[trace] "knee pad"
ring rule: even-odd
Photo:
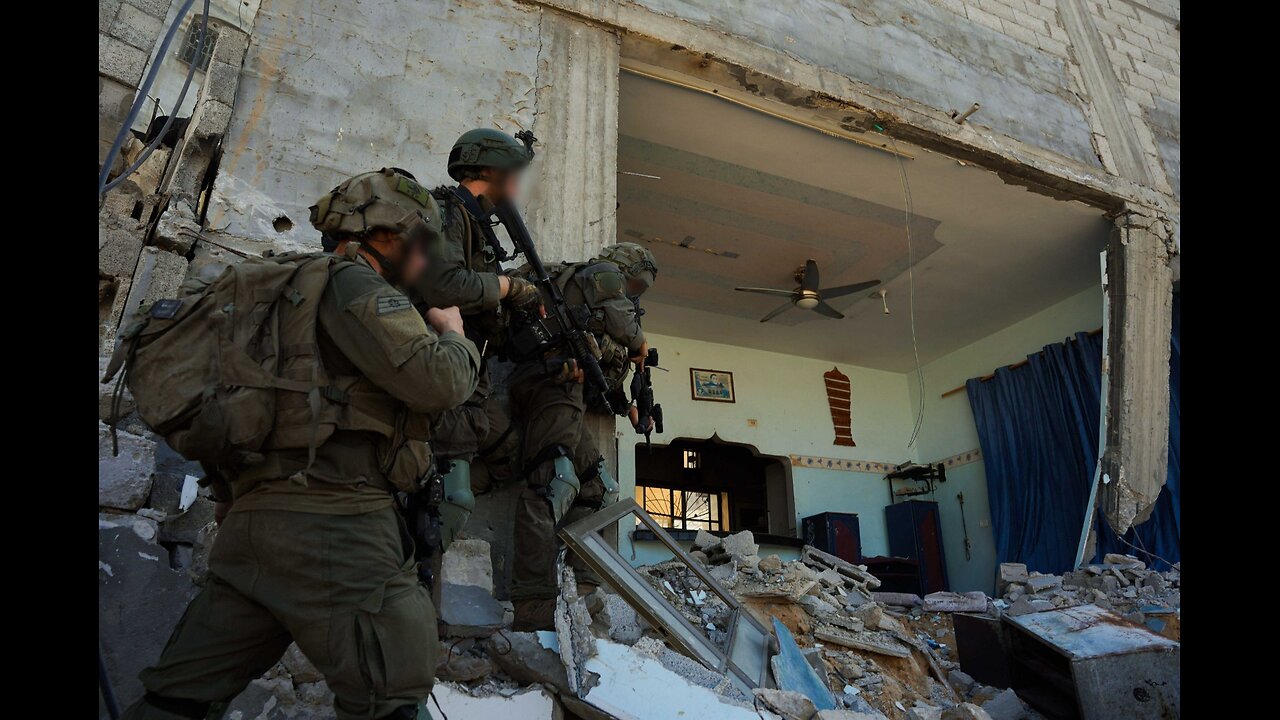
[[[442,480],[443,498],[439,507],[441,526],[441,542],[442,552],[446,550],[464,527],[475,506],[475,500],[471,490],[470,464],[467,460],[448,460],[449,468]]]
[[[619,484],[609,471],[602,457],[596,464],[596,474],[600,479],[604,487],[604,493],[602,498],[601,507],[608,506],[618,501],[620,494],[620,488]]]
[[[543,449],[534,459],[535,470],[550,462],[551,476],[545,487],[538,484],[530,486],[535,490],[543,494],[549,503],[552,511],[554,521],[557,526],[577,498],[581,485],[572,461],[568,455],[568,449],[561,445],[554,445]]]

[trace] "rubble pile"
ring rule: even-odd
[[[1101,564],[1091,564],[1060,576],[1027,571],[1025,564],[1005,563],[1000,566],[997,588],[1002,597],[998,604],[1004,613],[1015,616],[1038,611],[1084,604],[1093,604],[1112,611],[1130,621],[1177,640],[1179,635],[1178,618],[1180,611],[1180,563],[1174,564],[1170,570],[1162,572],[1148,568],[1144,562],[1130,555],[1106,554]]]
[[[766,626],[774,616],[793,633],[805,658],[835,695],[837,710],[817,711],[807,697],[785,689],[756,691],[756,706],[786,718],[833,718],[937,720],[947,718],[1033,719],[1040,717],[1013,693],[977,683],[958,668],[949,612],[983,612],[998,616],[1000,608],[982,593],[935,593],[923,598],[911,594],[879,592],[880,582],[865,569],[808,546],[797,560],[783,561],[775,555],[759,556],[759,548],[749,530],[722,538],[700,531],[689,554]],[[731,610],[682,563],[674,560],[638,569],[693,625],[706,628],[708,636],[723,649]]]

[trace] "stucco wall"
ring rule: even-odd
[[[823,375],[833,367],[831,362],[676,337],[650,335],[650,344],[660,350],[663,365],[671,372],[653,372],[656,399],[664,406],[665,434],[653,436],[655,442],[666,443],[676,438],[706,439],[716,434],[723,441],[752,445],[763,455],[816,457],[869,462],[900,463],[912,456],[906,445],[912,426],[906,375],[843,365],[838,367],[851,381],[852,434],[857,447],[835,446]],[[791,467],[795,506],[794,526],[798,527],[800,518],[826,511],[857,512],[860,516],[862,541],[866,555],[888,552],[882,512],[888,496],[881,473],[818,469],[797,464]],[[732,372],[737,402],[733,404],[692,400],[689,368],[705,368]],[[634,496],[636,452],[643,452],[643,437],[635,434],[627,422],[618,421],[619,473],[623,497]],[[630,557],[630,539],[624,535],[620,540],[624,557]],[[636,563],[654,560],[654,555],[637,552]]]

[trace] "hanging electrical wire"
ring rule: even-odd
[[[913,203],[908,178],[901,154],[898,150],[895,137],[889,135],[900,172],[900,177],[904,198],[904,220],[908,253],[909,317],[913,353],[918,384],[919,403],[913,430],[907,445],[913,447],[921,430],[925,413],[925,384],[919,354],[915,315],[914,261],[913,250],[913,241],[911,229],[913,214]]]
[[[151,143],[147,145],[137,161],[108,184],[107,180],[111,169],[125,142],[158,74],[159,69],[167,55],[168,49],[182,22],[196,0],[186,0],[167,32],[146,78],[122,127],[118,133],[101,167],[99,182],[99,198],[125,180],[139,168],[162,142],[182,105],[197,67],[200,63],[207,36],[210,0],[204,0],[200,31],[194,56],[180,93],[163,126]]]

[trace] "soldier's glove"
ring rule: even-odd
[[[542,304],[541,294],[535,284],[523,278],[509,276],[509,285],[508,292],[505,298],[506,302],[516,311],[525,313],[536,314],[538,309]]]
[[[569,358],[551,360],[547,364],[546,374],[554,384],[561,384],[573,381],[582,382],[581,377],[583,373],[578,367],[576,360]]]

